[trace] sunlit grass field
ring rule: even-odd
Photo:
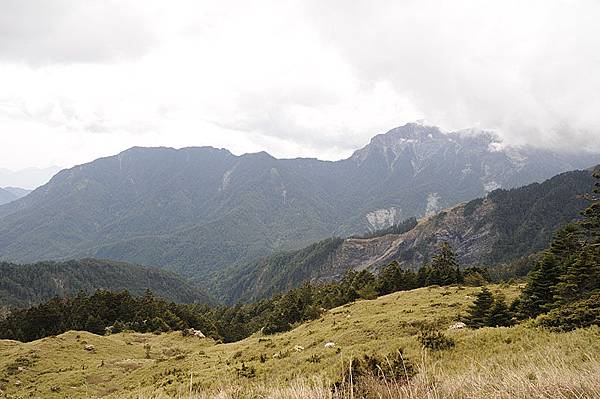
[[[179,332],[157,335],[152,334],[124,333],[106,336],[74,331],[29,343],[0,340],[0,397],[15,398],[169,398],[304,398],[353,397],[350,391],[335,391],[330,384],[338,380],[353,358],[369,353],[383,357],[402,349],[404,358],[419,371],[409,384],[400,385],[387,381],[362,382],[370,398],[471,398],[486,397],[509,398],[567,398],[600,397],[600,329],[595,328],[566,333],[554,333],[536,328],[529,324],[508,328],[496,328],[447,330],[471,304],[479,287],[430,287],[389,295],[368,301],[360,301],[325,312],[321,318],[301,325],[290,332],[268,336],[258,333],[247,339],[232,344],[221,344],[208,339],[182,336]],[[454,348],[435,352],[423,348],[416,336],[424,325],[436,327],[455,340]],[[510,301],[519,294],[520,286],[489,286],[493,291],[502,292]],[[334,347],[324,347],[330,341]]]

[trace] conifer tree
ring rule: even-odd
[[[504,297],[502,294],[499,294],[494,297],[494,302],[490,310],[486,321],[486,325],[490,327],[504,327],[512,325],[512,316]]]
[[[559,263],[566,264],[572,261],[578,251],[582,248],[582,244],[578,237],[579,233],[579,226],[575,223],[571,223],[556,232],[550,245],[549,251],[554,255]]]
[[[563,260],[563,268],[560,280],[556,287],[556,298],[562,304],[586,298],[595,290],[600,289],[600,195],[600,172],[593,175],[597,180],[594,185],[593,194],[585,197],[592,202],[582,213],[583,219],[573,226],[569,226],[558,233],[551,246],[551,250],[558,248],[564,253]],[[581,239],[566,237],[569,232],[571,237],[578,233]]]
[[[377,290],[380,295],[385,295],[394,292],[416,288],[416,276],[414,272],[407,270],[403,270],[400,266],[397,261],[394,261],[381,270],[377,277]]]
[[[462,280],[462,275],[460,272],[458,263],[455,254],[450,246],[447,242],[443,242],[439,247],[438,251],[431,262],[430,271],[427,281],[427,285],[435,284],[440,285],[448,285],[458,283]]]
[[[588,246],[577,254],[577,256],[569,265],[565,272],[560,276],[560,280],[556,287],[556,292],[557,300],[562,304],[581,299],[586,297],[595,290],[600,289],[600,250],[598,247]]]
[[[485,286],[476,296],[474,303],[470,307],[465,322],[470,328],[480,328],[486,326],[489,321],[490,312],[494,304],[494,299],[492,294]]]
[[[538,262],[533,270],[529,273],[527,284],[519,299],[518,317],[521,318],[535,317],[553,308],[555,304],[555,286],[558,284],[560,276],[560,267],[555,256],[551,252],[546,252]]]
[[[582,213],[584,219],[579,222],[579,224],[585,232],[585,238],[588,243],[594,245],[600,245],[600,167],[594,175],[593,175],[597,180],[594,185],[593,194],[586,197],[591,203]]]

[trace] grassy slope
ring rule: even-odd
[[[103,337],[83,332],[69,332],[59,336],[24,344],[11,341],[0,341],[0,387],[8,397],[18,398],[33,397],[63,398],[88,397],[147,397],[172,396],[188,390],[192,374],[194,391],[223,386],[283,385],[297,377],[310,378],[314,376],[327,380],[334,379],[351,357],[367,353],[386,354],[401,347],[412,361],[436,372],[442,369],[445,380],[484,373],[498,377],[510,370],[525,370],[523,375],[528,381],[538,377],[527,372],[529,366],[548,361],[549,356],[560,361],[562,366],[582,370],[590,364],[598,365],[596,357],[600,352],[600,333],[598,329],[583,330],[565,334],[556,334],[526,326],[492,329],[447,331],[456,341],[456,347],[448,351],[424,354],[415,336],[418,322],[437,323],[445,329],[472,301],[472,296],[478,288],[426,288],[393,294],[370,301],[362,301],[331,310],[320,319],[302,325],[290,332],[266,337],[259,334],[242,341],[230,344],[216,344],[210,340],[184,337],[177,333],[159,335],[126,333]],[[236,375],[242,363],[256,368],[256,378],[249,379]],[[518,294],[519,288],[494,286],[492,290],[502,290],[509,300]],[[333,341],[342,350],[324,349],[324,342]],[[151,344],[151,359],[145,359],[144,344]],[[86,343],[95,345],[95,353],[83,350]],[[306,348],[300,353],[293,349],[297,344]],[[309,358],[319,358],[320,362],[310,362]],[[262,354],[267,360],[263,363],[259,359]]]

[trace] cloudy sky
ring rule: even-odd
[[[498,131],[508,142],[563,147],[600,148],[600,2],[595,0],[468,1],[278,0],[267,1],[41,0],[4,0],[0,4],[0,168],[17,169],[28,167],[69,166],[135,146],[212,146],[229,148],[234,154],[265,150],[278,157],[307,156],[339,160],[367,143],[372,136],[410,121],[422,119],[448,130],[475,126]]]

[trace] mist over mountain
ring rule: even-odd
[[[13,194],[10,192],[2,188],[0,188],[0,205],[5,204],[14,200],[18,198]]]
[[[3,187],[5,188],[0,187],[0,205],[8,203],[25,196],[31,192],[31,190],[24,189],[16,187]]]
[[[0,168],[0,187],[18,187],[26,189],[34,189],[48,182],[55,174],[62,169],[56,166],[45,168],[35,168],[33,167],[14,171]]]
[[[384,228],[407,218],[429,216],[440,210],[485,194],[497,188],[510,188],[545,179],[564,171],[587,167],[600,162],[600,155],[582,152],[560,153],[528,147],[505,147],[490,133],[471,131],[443,133],[436,127],[408,124],[372,138],[370,143],[347,159],[334,162],[311,159],[277,159],[264,152],[236,156],[225,150],[208,147],[176,149],[168,148],[135,148],[60,172],[48,183],[25,197],[0,207],[0,259],[23,262],[84,257],[120,260],[159,266],[201,279],[226,267],[242,264],[280,250],[291,250],[331,236],[346,236]]]

